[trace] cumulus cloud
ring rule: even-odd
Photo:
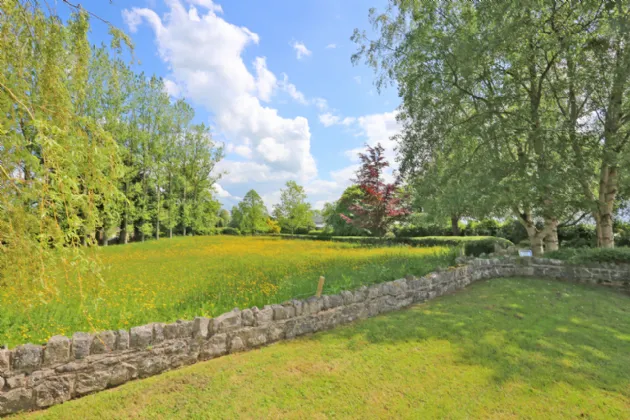
[[[288,76],[283,72],[283,79],[279,83],[282,90],[286,92],[293,99],[297,102],[303,105],[309,104],[305,97],[304,94],[297,89],[296,86],[288,81]]]
[[[223,188],[220,184],[216,183],[213,186],[216,193],[219,198],[227,199],[230,200],[235,201],[239,201],[243,198],[236,196],[233,195]]]
[[[188,0],[189,5],[185,5],[181,0],[167,0],[168,13],[160,17],[155,11],[148,8],[133,8],[122,11],[124,19],[132,33],[146,23],[153,30],[160,57],[168,66],[171,72],[168,76],[188,98],[212,112],[218,131],[229,141],[247,139],[245,147],[235,145],[233,150],[250,161],[242,162],[221,161],[220,169],[228,172],[221,183],[247,182],[252,179],[259,181],[271,179],[296,179],[304,182],[315,177],[317,170],[310,148],[311,135],[307,119],[303,117],[286,118],[279,115],[278,110],[261,104],[270,100],[279,85],[299,99],[299,91],[286,86],[284,77],[280,84],[276,77],[268,68],[265,57],[257,57],[249,69],[242,57],[246,47],[260,42],[259,36],[247,28],[231,24],[219,15],[221,8],[210,0]],[[302,43],[303,48],[295,47],[302,56],[311,54]]]
[[[181,91],[179,87],[176,83],[171,80],[168,79],[164,79],[164,87],[167,93],[171,96],[176,97],[180,95]]]
[[[292,46],[296,52],[296,56],[298,60],[301,60],[302,58],[310,56],[312,53],[305,45],[303,42],[299,42],[295,41],[291,44]]]
[[[340,119],[339,117],[329,112],[324,114],[319,115],[319,119],[322,124],[326,127],[329,127],[338,123]]]

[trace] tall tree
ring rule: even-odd
[[[280,202],[274,206],[274,210],[273,214],[282,229],[293,234],[297,229],[302,228],[307,229],[313,225],[312,217],[313,215],[310,204],[306,201],[307,197],[303,187],[299,185],[294,181],[287,181],[285,189],[281,190]]]
[[[362,199],[354,203],[350,208],[352,213],[350,216],[342,215],[341,217],[349,223],[356,225],[376,236],[382,236],[386,233],[393,222],[401,219],[411,213],[406,202],[406,196],[400,191],[401,177],[395,174],[395,179],[393,183],[386,183],[383,179],[383,170],[389,165],[384,156],[384,148],[379,144],[373,147],[368,145],[366,153],[360,153],[361,166],[357,172],[355,181],[364,193]]]
[[[238,208],[240,215],[239,229],[243,232],[253,234],[263,232],[267,230],[267,225],[268,213],[263,201],[259,194],[254,189],[248,191],[241,202],[239,203]]]

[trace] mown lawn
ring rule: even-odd
[[[409,274],[422,275],[453,262],[455,257],[445,248],[422,248],[400,247],[367,248],[354,244],[313,241],[293,241],[267,237],[243,237],[214,236],[165,239],[123,246],[112,246],[95,250],[101,261],[95,268],[101,268],[101,276],[65,277],[65,272],[51,273],[48,288],[44,291],[39,283],[27,286],[10,284],[0,288],[0,345],[7,344],[11,347],[27,342],[42,343],[57,334],[69,336],[78,331],[96,331],[131,327],[152,322],[170,322],[180,319],[192,319],[196,316],[215,316],[237,307],[243,308],[281,302],[293,298],[312,296],[315,292],[320,274],[326,277],[325,293],[331,293],[365,284],[396,279]]]
[[[606,289],[529,279],[495,279],[472,285],[463,291],[409,309],[250,352],[228,356],[135,382],[23,417],[58,419],[95,418],[316,418],[339,417],[366,418],[628,418],[630,406],[630,297]]]

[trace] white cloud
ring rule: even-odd
[[[320,111],[324,111],[328,109],[328,104],[326,99],[322,98],[315,98],[311,101]]]
[[[239,201],[243,198],[236,196],[233,195],[223,188],[220,184],[216,183],[213,186],[216,193],[219,198],[228,199],[234,201]]]
[[[291,44],[294,49],[295,49],[297,58],[299,60],[303,59],[302,58],[310,56],[312,53],[305,45],[303,42],[298,42],[296,41]]]
[[[241,145],[234,147],[234,153],[235,153],[245,158],[250,159],[252,158],[252,151],[248,146],[244,145]]]
[[[200,7],[199,12],[195,6],[185,7],[180,0],[167,0],[169,11],[162,18],[153,10],[146,8],[135,8],[123,11],[123,17],[131,31],[136,31],[143,22],[148,23],[154,33],[159,55],[172,72],[168,77],[176,83],[184,95],[195,103],[203,106],[214,115],[214,121],[220,134],[228,141],[235,139],[248,139],[249,154],[244,147],[239,149],[241,156],[251,159],[247,162],[222,161],[219,169],[229,172],[222,180],[222,185],[229,183],[291,178],[304,182],[315,177],[318,171],[310,151],[311,134],[307,119],[303,117],[285,118],[279,115],[278,110],[261,104],[270,99],[278,82],[272,72],[268,70],[265,58],[259,57],[253,61],[254,76],[247,67],[242,57],[246,47],[260,42],[259,36],[247,28],[233,25],[217,15],[219,7],[209,0],[197,0],[190,2]]]
[[[340,119],[339,117],[329,112],[324,114],[319,115],[319,119],[322,124],[326,127],[329,127],[338,123]]]
[[[219,5],[214,4],[213,1],[209,0],[185,0],[190,4],[202,6],[214,12],[219,13],[223,13],[222,7]]]
[[[362,79],[361,76],[355,76],[354,79],[357,84],[361,84],[362,83]]]
[[[337,48],[337,45],[334,43],[330,43],[332,44],[328,44],[326,47],[326,49],[333,49]]]
[[[170,96],[177,97],[180,95],[181,91],[179,87],[176,83],[171,80],[167,79],[164,79],[164,87],[166,91]]]
[[[304,94],[297,89],[296,86],[288,81],[288,76],[283,72],[283,79],[279,82],[280,88],[288,94],[292,98],[299,103],[303,105],[309,104],[305,97]]]
[[[254,62],[254,67],[256,71],[256,89],[258,98],[265,102],[269,102],[273,93],[273,92],[277,85],[277,80],[274,74],[267,69],[266,61],[266,57],[257,57]]]

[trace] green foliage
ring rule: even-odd
[[[346,222],[340,215],[350,216],[351,212],[349,208],[356,202],[362,199],[364,194],[361,188],[355,184],[346,188],[339,200],[333,203],[326,203],[321,215],[325,218],[326,226],[330,228],[335,236],[366,236],[370,233]]]
[[[324,234],[320,235],[298,235],[282,234],[282,238],[291,239],[320,240],[326,241],[350,243],[373,246],[402,245],[406,245],[418,247],[433,247],[437,246],[454,247],[463,246],[468,255],[479,255],[482,253],[491,253],[495,251],[495,245],[503,249],[514,245],[508,239],[492,237],[456,237],[452,236],[448,237],[444,236],[403,238],[391,237],[349,237],[333,236]]]
[[[229,226],[231,220],[231,216],[229,211],[225,209],[221,209],[218,214],[217,227],[225,227]]]
[[[285,189],[281,190],[280,202],[274,206],[273,214],[283,231],[290,233],[294,233],[299,229],[308,229],[314,225],[312,220],[313,214],[310,204],[306,201],[307,197],[303,187],[299,185],[294,181],[287,181]]]
[[[611,249],[599,248],[565,248],[544,254],[546,258],[564,260],[576,264],[603,263],[630,264],[630,248],[626,247],[620,247]]]
[[[270,218],[268,218],[266,222],[267,224],[267,232],[271,234],[278,234],[281,232],[281,228],[278,222],[277,221]]]
[[[232,235],[237,236],[241,234],[241,233],[239,230],[239,229],[232,227],[226,227],[219,230],[219,233],[225,235]]]
[[[268,213],[266,208],[262,199],[254,189],[248,191],[238,206],[238,211],[235,216],[233,211],[233,220],[238,220],[238,225],[234,225],[243,233],[252,234],[266,232],[267,226]]]

